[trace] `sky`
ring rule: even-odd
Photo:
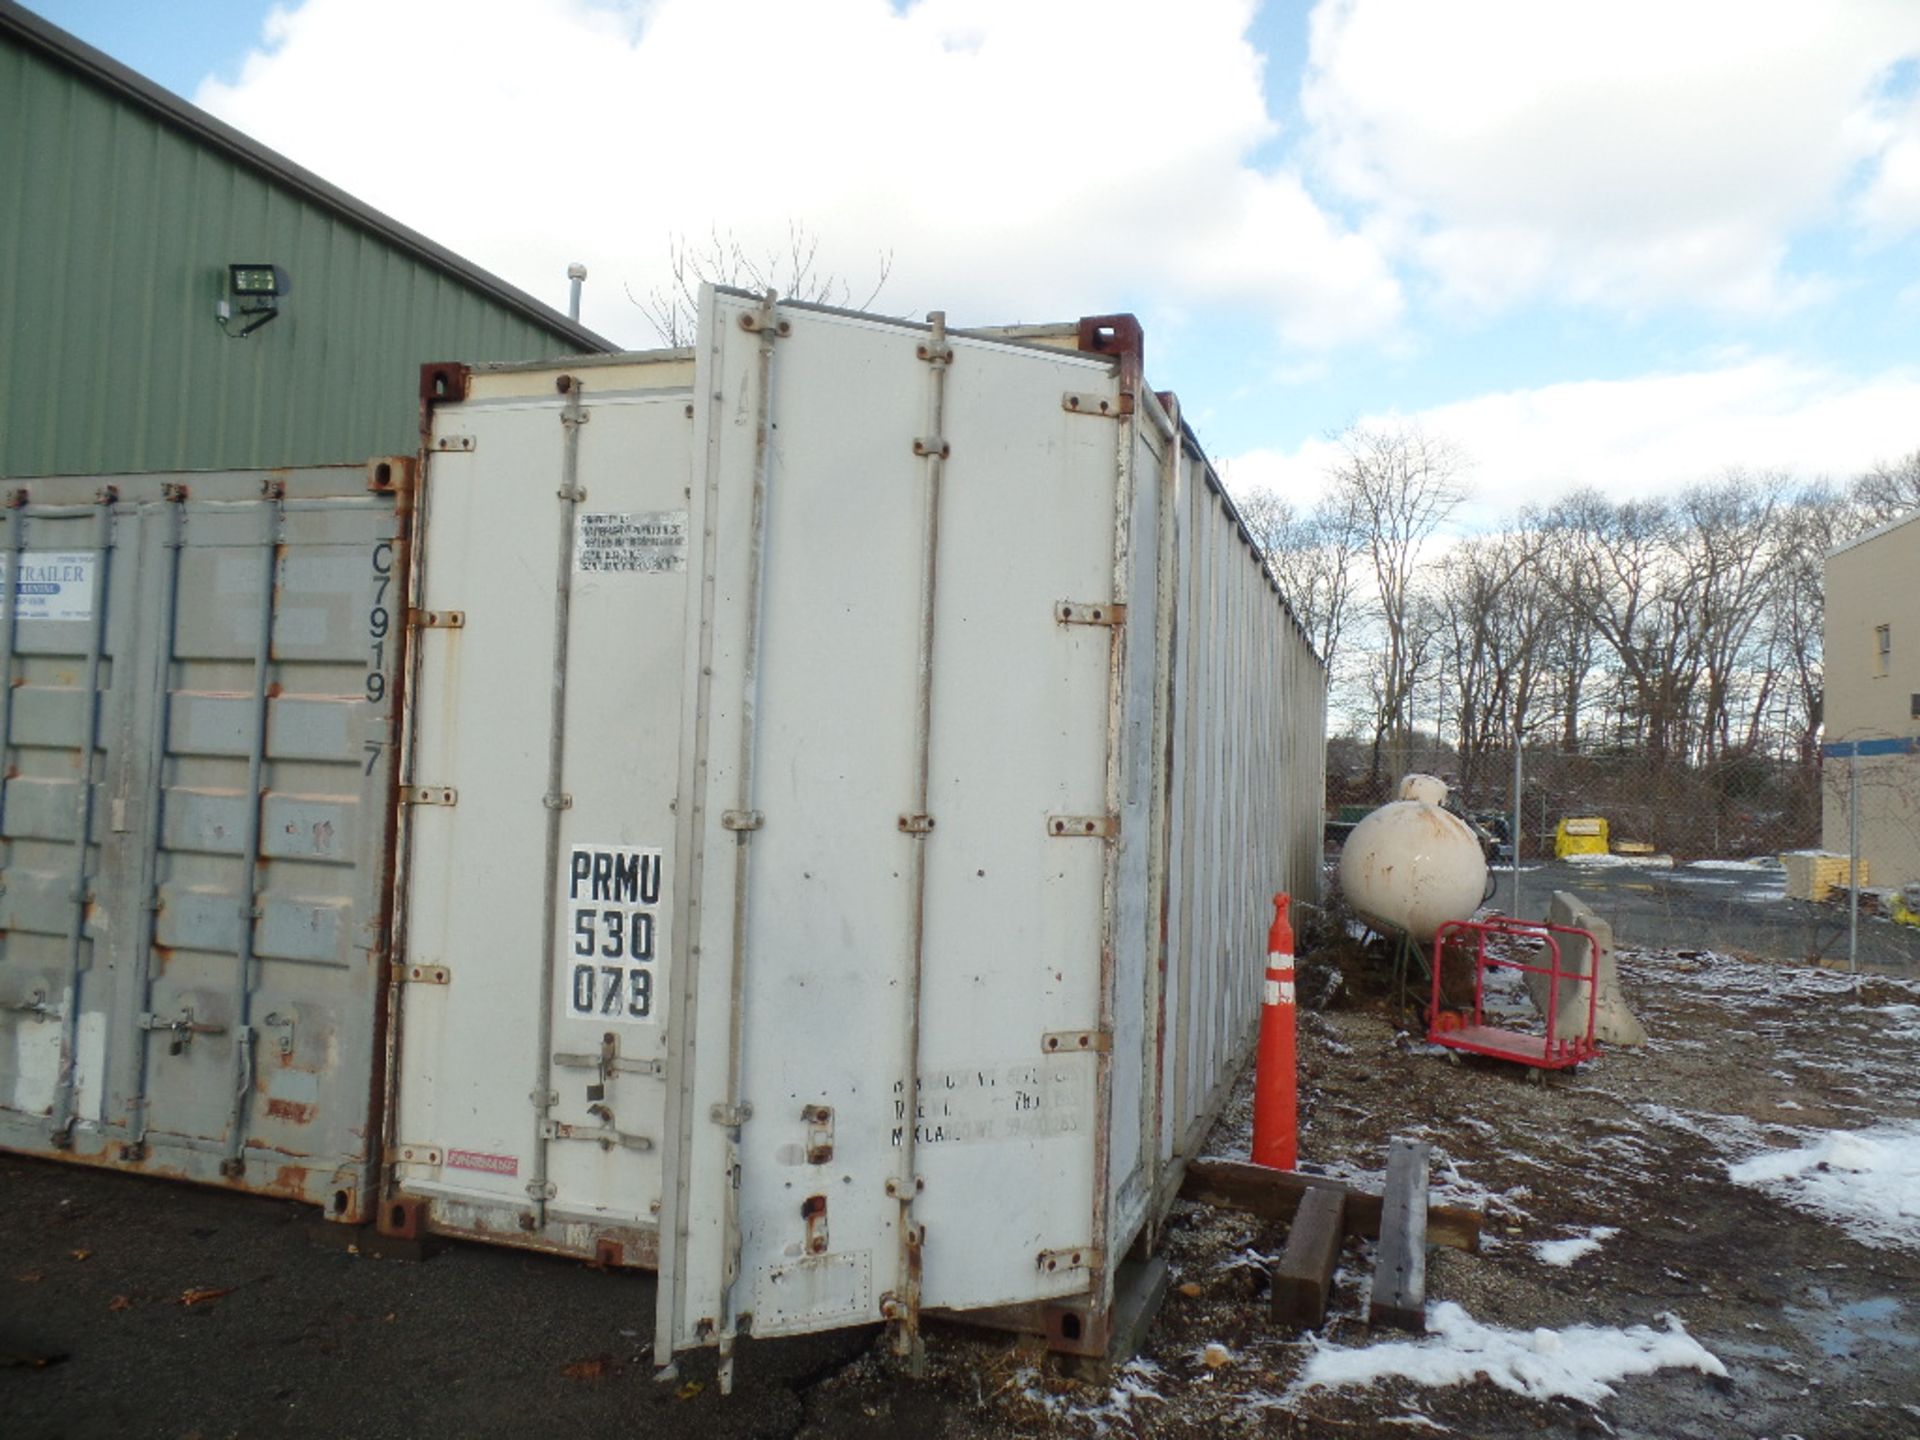
[[[1268,485],[1304,505],[1320,492],[1343,426],[1409,420],[1451,440],[1470,459],[1474,526],[1583,484],[1617,496],[1661,495],[1740,467],[1839,479],[1920,448],[1920,4],[1913,0],[1291,0],[592,0],[293,0],[289,1],[27,0],[31,9],[414,228],[563,309],[569,261],[588,265],[582,321],[625,346],[658,344],[637,298],[667,283],[672,238],[732,234],[757,252],[779,248],[796,223],[819,240],[821,262],[862,300],[890,256],[874,309],[917,318],[938,307],[959,327],[1132,311],[1145,324],[1149,381],[1170,390],[1235,490]]]

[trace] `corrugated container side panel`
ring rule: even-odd
[[[421,363],[461,354],[517,359],[565,353],[563,339],[248,168],[213,151],[30,49],[0,45],[6,120],[0,133],[0,293],[7,322],[0,330],[0,474],[12,476],[346,462],[411,449],[416,428],[414,377]],[[278,319],[247,340],[229,339],[214,322],[214,305],[225,296],[227,264],[243,261],[277,262],[294,282]]]
[[[1122,578],[1127,620],[1119,635],[1123,708],[1115,741],[1119,771],[1121,843],[1112,911],[1113,991],[1112,1092],[1107,1182],[1109,1190],[1108,1248],[1120,1244],[1136,1233],[1153,1198],[1152,1113],[1158,1077],[1153,1037],[1157,1022],[1159,936],[1149,932],[1152,892],[1160,882],[1150,863],[1159,852],[1152,835],[1154,786],[1161,748],[1155,744],[1156,692],[1162,680],[1156,670],[1161,497],[1165,476],[1155,428],[1142,417],[1118,428],[1130,464],[1122,479],[1131,487],[1131,505],[1124,519],[1127,560]]]
[[[1203,940],[1203,891],[1195,882],[1203,859],[1201,818],[1205,799],[1204,703],[1206,679],[1203,624],[1206,593],[1196,561],[1204,545],[1204,533],[1196,528],[1191,471],[1181,457],[1182,487],[1178,502],[1180,534],[1177,558],[1182,595],[1175,625],[1179,645],[1176,723],[1174,834],[1169,848],[1179,900],[1177,932],[1169,940],[1177,950],[1180,976],[1179,1005],[1170,1055],[1177,1082],[1169,1113],[1173,1129],[1172,1151],[1178,1149],[1194,1112],[1198,1051],[1205,1002],[1204,967],[1197,962]]]

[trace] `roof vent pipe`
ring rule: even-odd
[[[583,282],[587,277],[587,269],[582,262],[574,262],[569,265],[567,272],[570,282],[569,319],[577,323],[580,317],[581,295]]]

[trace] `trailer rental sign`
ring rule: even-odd
[[[600,845],[573,845],[564,878],[566,898],[560,972],[564,977],[566,1014],[579,1018],[638,1024],[658,1024],[662,999],[657,978],[657,962],[662,936],[660,906],[663,889],[663,854],[662,850]]]

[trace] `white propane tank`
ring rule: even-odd
[[[1478,838],[1465,822],[1440,806],[1448,790],[1444,782],[1430,775],[1410,774],[1401,782],[1400,799],[1374,811],[1355,826],[1342,851],[1339,868],[1339,883],[1349,905],[1367,920],[1404,931],[1420,942],[1430,940],[1445,921],[1470,918],[1484,898],[1488,870]]]

